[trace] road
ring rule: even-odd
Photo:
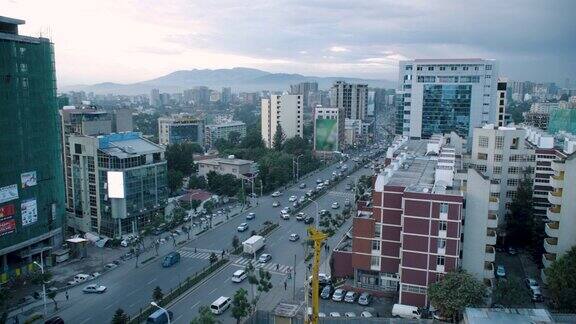
[[[259,208],[255,211],[257,220],[248,222],[251,228],[256,228],[255,224],[267,220],[279,222],[280,227],[267,238],[264,253],[272,254],[272,260],[263,267],[272,274],[273,291],[263,296],[258,305],[259,309],[272,309],[279,298],[286,300],[292,299],[295,291],[297,299],[305,280],[308,276],[304,258],[306,254],[303,241],[307,236],[307,225],[297,221],[292,216],[290,220],[282,220],[279,216],[280,207],[272,208],[272,202],[278,199],[284,207],[291,203],[287,200],[291,195],[302,196],[309,188],[316,187],[316,178],[328,179],[336,168],[333,166],[303,181],[307,185],[307,189],[301,189],[296,186],[290,188],[279,198],[266,197],[261,200]],[[237,289],[242,288],[246,289],[250,296],[252,292],[247,280],[239,284],[231,282],[230,277],[236,270],[245,268],[249,260],[244,257],[239,257],[208,281],[194,289],[181,299],[168,307],[174,314],[174,323],[189,323],[191,319],[197,316],[199,307],[208,306],[220,296],[232,297]],[[336,210],[331,208],[331,204],[336,201],[343,207],[345,199],[353,200],[355,194],[351,191],[346,191],[345,187],[348,182],[356,182],[361,175],[372,174],[374,170],[362,168],[343,180],[325,194],[317,199],[319,209],[325,209],[337,214],[342,211],[342,207]],[[208,241],[197,241],[198,247],[211,248],[218,246],[217,237],[232,237],[233,226],[227,226],[217,229],[206,236],[215,238]],[[334,246],[350,226],[350,219],[328,242],[328,246]],[[232,317],[230,309],[217,318],[225,323],[236,323]],[[314,216],[316,212],[316,204],[310,204],[303,210],[307,215]],[[291,233],[297,233],[302,238],[297,242],[290,242],[288,239]],[[288,268],[295,268],[297,276],[288,280],[287,272]],[[249,231],[239,234],[242,241],[250,236]],[[327,262],[323,263],[319,272],[328,272]],[[238,224],[246,221],[242,218],[230,223]],[[326,261],[327,255],[323,250],[322,259]],[[285,292],[283,282],[287,282]],[[353,164],[351,160],[347,164]]]
[[[258,205],[250,209],[256,216],[255,220],[245,221],[245,212],[202,234],[186,244],[177,247],[182,256],[180,263],[170,268],[161,268],[162,256],[175,249],[172,243],[167,243],[160,246],[159,256],[135,269],[135,260],[127,261],[114,270],[98,278],[93,282],[107,286],[108,291],[101,295],[84,295],[81,290],[85,285],[73,287],[68,290],[70,300],[65,300],[62,292],[58,297],[60,310],[56,313],[68,323],[106,323],[110,321],[116,309],[121,308],[127,313],[133,315],[150,303],[153,289],[158,285],[165,292],[176,287],[184,278],[200,271],[209,264],[208,257],[212,251],[218,252],[224,249],[231,249],[232,237],[237,234],[242,241],[250,236],[250,231],[259,228],[265,220],[279,221],[281,226],[267,239],[266,251],[274,256],[269,267],[273,267],[273,283],[283,286],[284,272],[288,266],[293,267],[295,254],[298,264],[295,271],[304,273],[303,257],[304,249],[302,244],[287,241],[290,233],[299,233],[302,239],[306,237],[306,229],[304,224],[293,219],[284,221],[279,218],[280,208],[272,208],[272,202],[277,199],[266,196],[256,199]],[[245,260],[238,260],[204,285],[208,288],[197,289],[172,306],[178,324],[187,322],[197,314],[197,309],[200,305],[209,304],[219,295],[232,295],[238,285],[233,285],[228,279],[234,270],[244,267]],[[353,200],[353,194],[344,190],[345,183],[356,180],[360,175],[371,173],[371,169],[361,169],[349,178],[343,181],[318,200],[321,209],[328,209],[333,201],[338,201],[342,207],[345,199]],[[307,189],[299,189],[297,184],[287,189],[279,199],[287,207],[289,195],[302,196],[308,189],[316,187],[316,178],[329,179],[340,165],[334,164],[302,180],[307,185]],[[241,222],[249,222],[250,230],[239,234],[236,229]],[[156,254],[153,249],[140,257],[140,262]],[[315,207],[313,203],[304,211],[309,215],[315,215]],[[279,271],[275,271],[275,263],[281,264]],[[354,163],[350,160],[346,163],[350,166]]]

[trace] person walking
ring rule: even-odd
[[[276,271],[279,271],[279,265],[277,262],[276,267]]]
[[[69,299],[69,295],[67,290],[65,293],[65,297],[68,302]]]
[[[284,281],[284,289],[287,290],[287,281]]]

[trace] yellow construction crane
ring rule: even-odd
[[[311,324],[318,324],[319,302],[319,273],[320,259],[321,249],[323,241],[327,238],[327,235],[313,226],[309,226],[308,229],[308,233],[309,239],[314,242],[314,254],[312,270],[312,279],[311,283],[312,295],[312,313],[305,323]]]

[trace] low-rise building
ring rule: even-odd
[[[245,123],[238,121],[230,121],[230,122],[219,124],[207,125],[205,131],[204,143],[206,147],[212,147],[218,139],[223,139],[228,140],[230,133],[236,132],[236,133],[240,134],[240,139],[246,136],[246,127]]]
[[[221,158],[207,159],[201,160],[196,162],[198,166],[198,176],[205,176],[211,171],[215,172],[222,175],[227,174],[231,174],[237,178],[242,179],[249,177],[254,171],[255,166],[254,161],[238,159],[232,155],[227,158]]]

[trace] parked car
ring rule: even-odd
[[[372,313],[371,313],[368,311],[363,311],[360,316],[364,318],[371,318],[373,317]]]
[[[249,227],[247,223],[241,223],[237,228],[238,232],[242,232],[246,231]]]
[[[274,207],[279,207],[280,206],[280,202],[278,201],[274,201],[272,205]]]
[[[344,301],[348,303],[353,303],[355,302],[357,297],[357,293],[353,291],[348,291],[345,296]]]
[[[525,278],[524,281],[526,285],[529,289],[539,289],[540,287],[538,282],[534,279],[530,278]]]
[[[272,197],[278,197],[282,195],[283,194],[279,191],[274,191],[276,192],[272,193]]]
[[[107,288],[104,286],[95,284],[91,284],[83,288],[82,291],[85,293],[96,293],[101,294],[105,292]]]
[[[258,260],[259,263],[266,263],[270,261],[272,257],[271,256],[270,254],[264,254],[260,255],[260,256]]]
[[[330,317],[336,318],[341,317],[341,316],[339,312],[330,312]]]
[[[343,301],[346,294],[346,291],[340,288],[335,290],[332,296],[332,300],[338,302]]]
[[[506,271],[504,266],[502,265],[498,265],[496,271],[496,276],[500,278],[502,278],[506,277]]]
[[[343,315],[345,315],[345,317],[349,318],[353,318],[357,317],[355,313],[353,312],[347,312]]]
[[[46,324],[63,324],[65,323],[63,319],[61,317],[57,316],[50,318],[43,323]]]
[[[296,201],[298,199],[297,196],[293,195],[289,197],[289,201],[292,202]]]
[[[334,291],[334,289],[332,285],[325,285],[320,294],[320,298],[325,299],[330,299],[333,291]]]
[[[319,178],[316,180],[317,185],[318,184],[324,183],[323,182],[323,180]]]
[[[511,255],[516,255],[518,253],[517,249],[513,247],[509,247],[508,250],[508,254]]]
[[[541,302],[543,301],[543,297],[541,293],[540,288],[531,288],[530,290],[531,300],[534,302]]]
[[[299,240],[300,236],[298,234],[294,233],[292,233],[289,238],[290,241],[295,242]]]
[[[306,183],[301,183],[299,186],[300,189],[302,189],[306,188]]]
[[[290,219],[290,215],[287,211],[286,213],[284,210],[280,213],[280,215],[283,220],[288,220]]]
[[[255,219],[255,213],[251,212],[247,214],[246,218],[247,220],[251,220]]]
[[[115,268],[118,266],[114,263],[109,263],[104,266],[104,267],[106,270],[110,270]]]
[[[338,209],[340,207],[338,202],[333,202],[331,206],[332,209]]]
[[[298,203],[301,204],[303,204],[305,201],[306,200],[305,197],[301,197],[298,199]]]
[[[308,197],[312,197],[314,195],[314,191],[313,190],[309,190],[306,192],[306,196]]]
[[[306,217],[306,216],[303,212],[299,212],[296,216],[296,220],[299,221],[303,221]]]
[[[392,317],[399,317],[407,319],[419,319],[421,318],[421,314],[419,308],[415,306],[399,304],[394,304],[392,310]]]
[[[310,217],[307,217],[304,221],[305,224],[310,224],[314,223],[314,218]]]
[[[364,306],[368,306],[371,302],[372,298],[370,294],[366,292],[364,292],[359,296],[358,300],[358,304]]]

